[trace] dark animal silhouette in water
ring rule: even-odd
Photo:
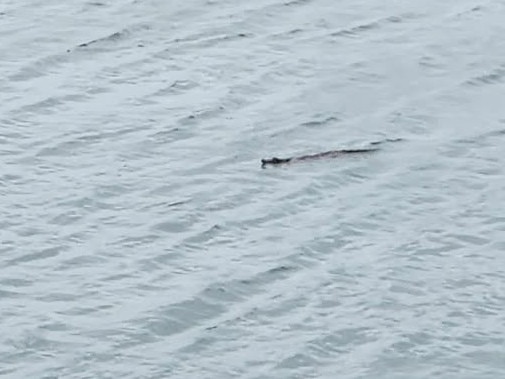
[[[382,141],[378,141],[370,143],[371,147],[367,148],[356,149],[352,149],[332,150],[324,152],[314,154],[299,156],[298,157],[280,158],[275,157],[268,159],[261,159],[262,169],[269,165],[279,165],[297,162],[307,161],[320,159],[325,158],[335,158],[343,156],[355,155],[371,153],[375,152],[379,150],[379,148],[374,146],[382,144],[386,142],[397,142],[403,139],[387,139]]]

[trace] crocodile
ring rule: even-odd
[[[380,141],[370,142],[370,147],[355,149],[348,149],[332,150],[318,153],[299,156],[284,158],[272,157],[274,158],[261,159],[261,163],[262,169],[270,165],[281,165],[291,163],[315,160],[325,158],[335,158],[343,156],[356,155],[360,155],[372,153],[381,150],[377,146],[384,143],[389,142],[397,142],[403,139],[399,138],[397,139],[388,139]]]

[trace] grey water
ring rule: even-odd
[[[0,3],[0,378],[217,378],[484,379],[505,377],[505,44],[504,1],[494,0],[403,1],[265,0],[107,1],[5,0]],[[365,147],[373,142],[399,138],[404,141],[385,144],[374,154],[313,161],[261,169],[260,159]]]

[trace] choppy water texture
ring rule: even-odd
[[[308,378],[412,378],[497,379],[505,376],[505,151],[505,46],[504,1],[494,0],[404,1],[258,0],[116,1],[4,0],[0,6],[0,242],[0,376],[8,378],[245,378],[249,379]],[[375,154],[261,169],[259,159],[359,147],[387,138],[404,138],[402,143],[388,144]]]

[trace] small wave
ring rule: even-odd
[[[480,86],[494,84],[502,82],[505,76],[505,64],[501,64],[500,66],[494,69],[490,72],[467,80],[464,84],[471,86]]]
[[[391,16],[366,23],[361,24],[356,26],[339,30],[330,34],[330,36],[335,37],[349,37],[351,38],[356,37],[364,33],[378,29],[389,25],[394,24],[402,23],[408,20],[418,18],[420,15],[412,14],[405,14],[398,16]]]
[[[289,6],[304,5],[309,3],[313,1],[311,0],[289,0],[291,1],[287,1],[283,4],[286,6]]]
[[[120,31],[109,34],[108,36],[102,37],[79,44],[76,48],[77,49],[87,48],[91,46],[99,46],[108,45],[112,43],[116,43],[129,38],[133,36],[137,31],[150,29],[149,25],[136,25],[124,29]],[[67,52],[71,52],[72,50],[68,48]],[[141,44],[138,45],[141,46]]]

